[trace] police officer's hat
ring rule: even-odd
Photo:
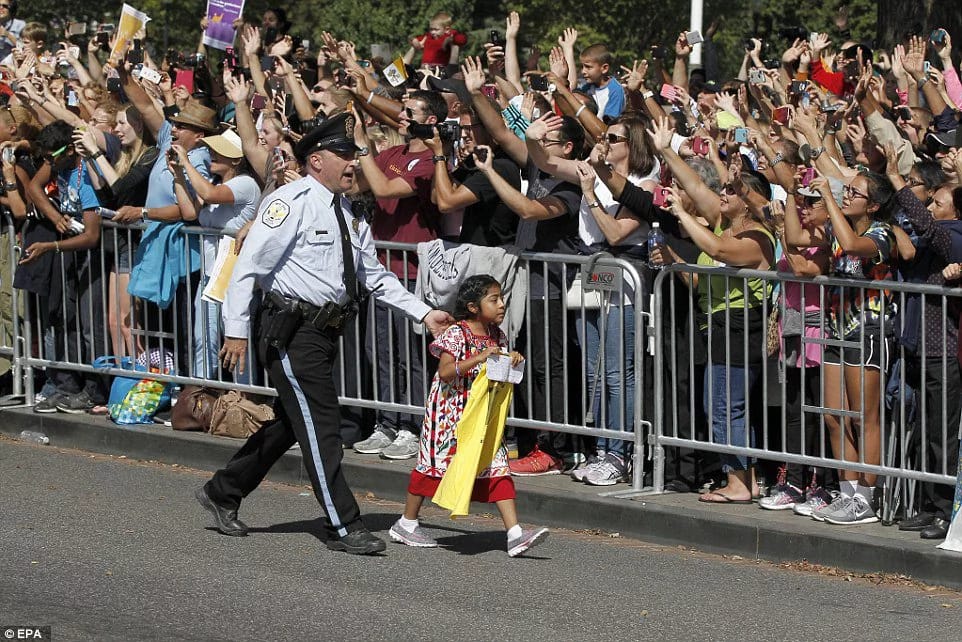
[[[355,117],[350,114],[343,113],[326,120],[306,134],[296,145],[294,149],[296,156],[301,163],[313,152],[325,149],[343,152],[353,152],[359,150],[354,141]]]

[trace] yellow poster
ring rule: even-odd
[[[146,14],[125,3],[123,7],[119,22],[115,31],[116,37],[115,43],[111,52],[111,58],[123,58],[128,48],[128,44],[140,30],[144,28],[146,24],[150,19]]]

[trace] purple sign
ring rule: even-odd
[[[245,1],[227,0],[208,0],[207,11],[208,26],[203,35],[203,43],[207,46],[222,50],[225,50],[233,45],[235,33],[233,22],[241,17]]]

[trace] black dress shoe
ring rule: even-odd
[[[925,512],[921,512],[910,518],[905,519],[900,522],[899,527],[899,531],[921,531],[930,526],[936,518],[933,513]]]
[[[248,535],[248,527],[237,518],[237,511],[216,504],[208,495],[205,487],[201,487],[195,491],[195,497],[202,507],[209,511],[214,517],[216,527],[219,532],[225,535],[239,537]]]
[[[934,518],[932,524],[920,532],[921,539],[934,540],[941,540],[946,538],[949,525],[949,521],[939,518]]]
[[[368,555],[383,552],[386,548],[386,543],[381,539],[377,537],[364,528],[350,532],[343,537],[335,539],[331,539],[326,542],[327,547],[332,550],[345,552],[357,555]]]

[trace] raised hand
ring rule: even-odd
[[[676,57],[681,58],[686,57],[691,53],[693,46],[688,43],[685,32],[681,32],[675,42],[675,49]]]
[[[479,58],[467,56],[464,61],[461,68],[467,90],[472,93],[476,93],[480,92],[485,80],[485,73]]]
[[[648,69],[648,61],[643,59],[640,61],[635,59],[630,69],[625,66],[620,66],[624,74],[622,79],[629,91],[640,91],[644,84],[645,77]]]
[[[520,26],[520,15],[515,11],[511,11],[506,18],[506,27],[505,34],[506,38],[516,38],[518,34]]]
[[[674,129],[671,125],[671,120],[667,117],[663,117],[658,119],[653,119],[651,129],[646,130],[651,139],[653,144],[657,150],[661,151],[670,148],[672,137],[674,133]]]
[[[558,39],[558,43],[562,48],[564,50],[573,50],[578,36],[578,31],[573,28],[565,28],[562,34]]]
[[[551,71],[556,77],[566,83],[569,69],[563,52],[560,47],[553,47],[549,54],[549,63]]]

